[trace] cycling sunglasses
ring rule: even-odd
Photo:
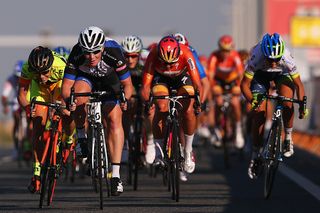
[[[102,50],[98,50],[91,52],[90,52],[83,50],[83,54],[86,55],[94,54],[95,55],[99,54],[101,51]]]

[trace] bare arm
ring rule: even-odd
[[[19,84],[18,95],[18,101],[20,105],[24,110],[26,106],[29,105],[29,100],[28,102],[26,95],[27,97],[27,93],[29,88],[29,84]]]
[[[121,83],[123,87],[125,94],[126,99],[130,99],[133,93],[133,87],[131,79],[131,77],[129,77],[123,80],[121,80]]]
[[[241,90],[244,96],[248,102],[251,102],[252,98],[253,98],[252,95],[250,88],[251,82],[253,80],[245,76],[242,78],[241,85],[240,83]]]
[[[293,81],[296,87],[297,91],[297,96],[299,100],[303,100],[303,96],[305,96],[305,93],[304,86],[300,78],[300,76],[299,76],[295,78],[293,78]]]
[[[69,80],[71,79],[64,78],[63,81],[62,85],[62,89],[61,93],[63,100],[67,101],[70,96],[71,89],[73,86],[75,81],[73,80]]]

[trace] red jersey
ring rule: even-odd
[[[159,74],[164,76],[173,78],[178,76],[186,71],[192,79],[193,85],[197,85],[200,81],[200,77],[197,69],[195,60],[192,53],[186,45],[180,45],[180,53],[178,61],[172,64],[168,64],[162,61],[158,56],[158,52],[157,48],[152,48],[152,49],[146,61],[143,72],[142,83],[144,85],[151,85],[153,78],[155,73],[159,73]]]
[[[239,55],[237,51],[233,50],[232,50],[229,55],[225,58],[222,57],[222,53],[220,51],[216,51],[211,54],[208,61],[208,73],[216,78],[224,81],[228,83],[233,81],[242,76],[243,72],[243,66]]]

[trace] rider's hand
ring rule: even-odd
[[[69,111],[72,112],[76,110],[76,107],[77,99],[75,99],[74,102],[69,104]]]
[[[251,106],[251,110],[256,110],[259,106],[260,105],[263,98],[263,95],[259,93],[253,93],[252,95]]]
[[[27,118],[30,118],[31,116],[31,106],[30,105],[26,105],[28,106],[24,106],[26,107],[24,108],[26,113]]]
[[[307,108],[303,110],[302,108],[299,108],[299,119],[306,119],[308,117],[309,111]]]
[[[124,102],[120,102],[120,106],[122,110],[122,111],[126,111],[128,108],[128,101],[127,100]]]
[[[150,104],[146,103],[144,106],[144,110],[146,115],[148,116],[152,114],[154,112],[155,108],[155,104],[148,105]]]

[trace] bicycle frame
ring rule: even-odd
[[[279,163],[283,161],[282,156],[282,139],[281,135],[282,135],[283,122],[282,122],[283,102],[287,101],[288,102],[297,103],[303,106],[303,111],[306,107],[307,97],[305,96],[302,101],[295,99],[282,96],[273,96],[265,95],[266,99],[276,100],[276,105],[275,110],[273,114],[272,121],[272,125],[262,151],[262,156],[264,161],[265,171],[264,194],[265,199],[268,199],[270,196],[274,181],[275,175],[277,171]]]
[[[180,195],[180,173],[183,169],[181,163],[185,160],[181,154],[181,147],[179,139],[179,133],[180,131],[178,117],[178,107],[183,105],[178,101],[181,99],[188,99],[193,98],[196,100],[196,104],[200,107],[200,102],[199,95],[196,91],[196,95],[176,95],[176,91],[172,91],[171,95],[163,96],[151,96],[150,100],[148,105],[153,102],[154,99],[164,99],[168,100],[169,109],[168,114],[166,121],[166,131],[164,143],[162,148],[164,155],[164,160],[166,164],[168,171],[169,180],[168,187],[168,191],[172,190],[172,199],[177,201],[178,203]]]
[[[48,114],[48,118],[50,121],[50,130],[49,128],[50,135],[46,138],[46,142],[43,154],[40,162],[41,166],[41,190],[40,197],[39,208],[42,208],[45,195],[48,190],[47,201],[47,205],[49,206],[53,199],[56,183],[56,181],[60,174],[60,166],[59,166],[62,162],[61,149],[59,149],[59,153],[57,153],[57,146],[60,146],[61,142],[62,132],[62,121],[58,111],[62,108],[65,108],[58,103],[48,103],[39,101],[35,101],[35,97],[31,102],[32,109],[35,104],[42,105],[49,107]],[[54,109],[55,111],[51,113],[51,109]],[[43,136],[45,139],[45,134]]]

